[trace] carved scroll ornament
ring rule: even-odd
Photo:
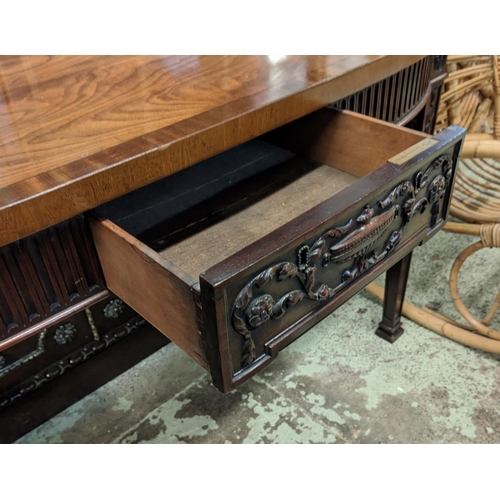
[[[403,182],[395,188],[382,200],[375,205],[381,212],[375,216],[376,210],[368,205],[364,209],[355,222],[351,219],[344,226],[332,228],[315,241],[311,247],[304,245],[297,250],[297,264],[287,261],[277,263],[259,273],[240,291],[233,306],[232,317],[233,326],[244,338],[241,366],[249,366],[257,357],[251,331],[257,329],[270,320],[276,320],[283,317],[287,310],[303,300],[322,301],[332,298],[351,281],[382,260],[394,250],[401,241],[405,226],[417,214],[423,214],[428,206],[432,205],[430,226],[435,225],[440,202],[449,187],[452,174],[452,158],[448,155],[443,155],[438,158],[424,171],[419,171],[412,180]],[[331,264],[340,264],[353,260],[353,265],[342,273],[340,282],[330,285],[316,282],[317,264],[326,267]],[[255,296],[254,292],[275,279],[279,282],[292,279],[297,280],[301,287],[288,293],[277,299],[267,293]],[[387,229],[397,220],[401,221],[399,228],[386,235]],[[381,238],[386,238],[381,252],[372,249]],[[428,185],[427,194],[417,200],[417,194]],[[430,181],[430,175],[435,170],[442,171]],[[399,200],[404,197],[402,206]]]

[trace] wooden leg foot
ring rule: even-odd
[[[400,325],[395,329],[385,325],[382,320],[377,328],[376,333],[378,336],[391,343],[395,342],[404,332],[404,328]]]

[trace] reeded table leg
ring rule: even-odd
[[[401,314],[410,266],[412,253],[411,252],[390,268],[387,272],[386,276],[385,293],[383,309],[383,319],[376,330],[376,334],[386,340],[392,343],[400,337],[404,331],[401,325]]]

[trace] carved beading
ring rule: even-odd
[[[233,305],[232,320],[234,329],[244,337],[241,363],[243,367],[252,364],[256,358],[255,346],[251,331],[259,328],[269,321],[282,318],[288,309],[304,300],[323,301],[333,297],[354,279],[387,257],[398,245],[402,240],[404,228],[415,215],[422,214],[432,205],[430,227],[434,226],[439,212],[440,202],[450,185],[453,161],[449,155],[445,154],[433,161],[425,171],[420,171],[410,180],[404,181],[394,188],[381,200],[373,206],[367,205],[354,222],[351,218],[344,226],[332,228],[325,233],[310,246],[302,244],[297,250],[297,265],[286,261],[275,264],[261,272],[246,284],[237,297]],[[317,263],[326,268],[330,263],[339,264],[354,260],[352,267],[343,271],[339,282],[331,286],[324,283],[316,283]],[[254,297],[254,292],[275,279],[279,282],[296,278],[300,287],[287,293],[277,300],[267,293]],[[389,234],[380,252],[372,248],[398,220],[400,225]],[[428,185],[426,196],[417,200],[416,195]],[[431,173],[436,170],[441,171],[429,184]],[[402,206],[398,202],[402,197],[406,198]]]
[[[4,364],[0,366],[0,378],[1,378],[8,373],[31,361],[41,355],[45,352],[45,338],[47,331],[45,328],[39,335],[36,349],[32,351],[24,356],[9,364],[4,363]]]
[[[122,339],[128,336],[146,324],[146,320],[138,316],[117,328],[104,334],[101,339],[92,341],[84,346],[47,367],[35,375],[25,380],[19,385],[13,388],[0,396],[0,412],[15,402],[43,386],[55,378],[64,374],[113,345]],[[22,364],[29,361],[43,352],[43,344],[46,331],[45,329],[39,337],[38,346],[37,350],[22,358],[14,363],[3,368],[3,371],[15,369]]]

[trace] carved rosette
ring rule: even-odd
[[[270,319],[280,317],[284,314],[286,307],[301,300],[305,297],[305,292],[299,291],[298,295],[287,294],[280,299],[278,305],[273,298],[268,294],[260,296],[252,301],[254,287],[259,288],[276,278],[279,282],[299,275],[299,269],[295,264],[288,262],[285,262],[276,264],[262,272],[250,281],[239,294],[234,304],[233,323],[236,330],[244,337],[245,341],[243,347],[242,365],[246,365],[251,364],[255,359],[255,346],[249,329],[254,329],[259,327]]]
[[[244,337],[242,357],[241,363],[243,367],[252,364],[256,358],[255,346],[251,332],[259,328],[270,320],[276,320],[283,317],[287,310],[303,300],[322,301],[332,298],[350,282],[381,261],[394,250],[401,241],[405,227],[416,214],[423,214],[432,204],[430,227],[435,224],[439,210],[439,203],[449,188],[452,174],[453,160],[448,154],[437,157],[425,171],[419,171],[412,180],[404,181],[390,191],[387,196],[371,207],[367,205],[355,221],[349,220],[344,226],[332,228],[315,241],[312,246],[303,245],[297,249],[297,264],[286,261],[275,264],[261,272],[246,284],[237,297],[232,310],[232,323],[236,331]],[[331,284],[316,282],[317,266],[326,267],[332,264],[341,264],[352,260],[353,265],[342,272],[340,282]],[[292,279],[297,282],[298,288],[276,299],[268,293],[254,295],[258,290],[271,281],[283,282]],[[380,239],[385,239],[381,252],[373,249]],[[427,188],[425,196],[417,198],[418,193]],[[439,174],[430,179],[437,169]],[[397,228],[388,233],[390,226]],[[397,220],[400,226],[395,226]]]
[[[117,298],[110,301],[106,305],[103,310],[103,313],[106,318],[112,318],[116,319],[124,310],[124,304],[122,300]]]
[[[72,323],[66,323],[66,324],[59,326],[54,333],[54,339],[57,344],[62,345],[67,344],[73,341],[77,332],[76,326]]]

